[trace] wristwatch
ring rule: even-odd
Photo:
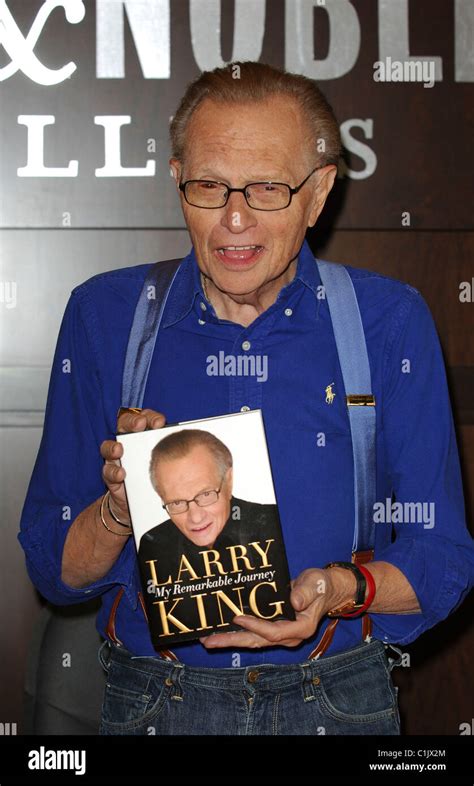
[[[349,562],[331,562],[325,566],[325,569],[333,567],[340,567],[352,571],[356,578],[357,583],[355,596],[353,600],[341,607],[327,612],[327,616],[332,617],[336,617],[352,613],[356,614],[365,604],[365,600],[367,585],[366,577],[356,564]]]

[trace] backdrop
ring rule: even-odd
[[[32,633],[43,602],[30,583],[16,537],[20,513],[40,439],[50,366],[61,317],[72,287],[100,271],[187,254],[190,245],[168,169],[168,125],[186,85],[203,70],[238,60],[261,60],[316,79],[334,107],[344,139],[345,161],[324,213],[308,240],[319,257],[374,270],[408,282],[420,290],[434,314],[447,364],[464,475],[468,518],[472,521],[474,486],[474,402],[472,169],[474,49],[474,2],[468,0],[215,0],[0,0],[0,190],[1,439],[2,548],[0,554],[1,665],[0,724],[15,723],[21,734],[24,675]],[[473,642],[472,603],[467,602],[448,620],[405,649],[403,668],[397,669],[405,733],[463,734],[474,727],[469,699],[473,689],[469,655]]]

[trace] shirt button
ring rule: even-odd
[[[206,311],[207,309],[207,307],[205,303],[204,302],[200,302],[200,306],[201,310]]]
[[[242,349],[246,351],[250,349],[251,345],[250,341],[246,340],[242,343]]]
[[[240,408],[241,413],[242,412],[245,412],[250,410],[250,407],[246,405],[245,405]]]
[[[198,318],[198,322],[200,325],[204,325],[205,324],[205,320],[199,319]]]
[[[284,312],[285,315],[287,316],[291,316],[293,312],[294,311],[290,308],[286,308]]]

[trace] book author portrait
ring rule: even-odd
[[[262,618],[271,619],[280,616],[294,618],[291,607],[286,610],[289,581],[286,559],[276,504],[263,504],[233,497],[233,457],[227,445],[213,434],[201,429],[186,429],[167,435],[152,450],[149,468],[150,480],[170,518],[144,533],[141,538],[138,556],[144,584],[151,595],[157,597],[158,610],[151,608],[150,613],[161,622],[159,635],[170,634],[173,627],[179,636],[199,630],[208,633],[213,622],[219,628],[228,628],[235,614],[253,613]],[[167,615],[167,603],[172,610],[171,625]],[[199,597],[192,592],[206,590]],[[219,583],[207,579],[219,578]]]
[[[178,554],[178,546],[188,547],[195,546],[196,554],[205,547],[214,548],[224,541],[242,543],[269,537],[279,537],[277,504],[261,504],[233,498],[233,457],[228,447],[219,439],[209,432],[199,429],[187,429],[169,435],[157,443],[151,454],[149,473],[152,484],[170,518],[142,535],[140,543],[139,556],[148,557],[150,545],[159,544]]]

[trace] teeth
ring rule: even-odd
[[[220,251],[225,250],[246,250],[260,248],[260,246],[256,245],[250,245],[246,246],[230,246],[222,247],[219,249]]]

